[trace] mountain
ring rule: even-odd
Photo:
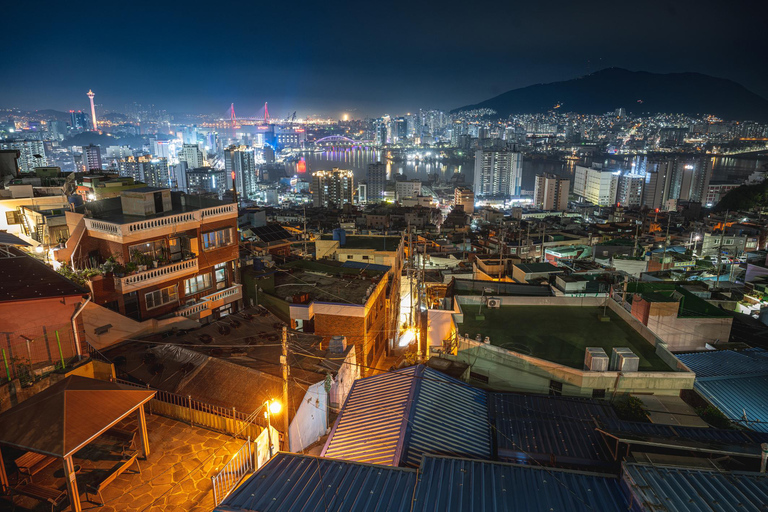
[[[768,100],[750,91],[733,81],[697,73],[681,73],[661,74],[615,68],[609,68],[579,78],[546,84],[539,84],[512,90],[477,104],[465,106],[451,111],[456,112],[485,108],[494,109],[502,119],[512,114],[541,113],[550,111],[558,104],[561,111],[585,114],[602,114],[622,107],[632,114],[652,113],[712,114],[727,120],[749,120],[768,121]]]

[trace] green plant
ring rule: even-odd
[[[58,269],[58,273],[70,280],[84,287],[94,276],[103,274],[103,270],[99,267],[95,268],[90,268],[79,270],[74,270],[68,265],[63,265]]]
[[[620,419],[628,421],[643,422],[650,422],[645,411],[641,400],[635,397],[627,395],[623,395],[614,399],[613,404],[615,410]]]
[[[718,409],[710,405],[709,406],[696,408],[696,413],[706,422],[716,428],[725,429],[731,429],[733,427],[729,419]]]

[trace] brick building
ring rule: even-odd
[[[90,278],[94,302],[136,320],[143,320],[171,315],[182,315],[193,319],[216,318],[235,311],[242,296],[237,267],[238,251],[237,210],[236,205],[196,196],[189,196],[163,188],[146,187],[123,192],[119,197],[88,203],[80,211],[66,213],[71,236],[63,250],[58,251],[57,259],[77,269],[100,268],[103,274]]]

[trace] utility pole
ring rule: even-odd
[[[636,220],[636,230],[634,242],[634,247],[632,255],[632,257],[636,257],[637,255],[638,243],[639,227],[639,223],[638,225]]]
[[[411,227],[409,222],[408,227],[408,263],[407,276],[409,287],[410,306],[409,313],[409,328],[412,328],[414,324],[413,321],[413,281],[412,277],[413,271],[413,253],[412,242]]]
[[[286,451],[290,452],[289,433],[289,425],[290,405],[288,384],[289,370],[287,359],[287,348],[288,334],[287,327],[283,325],[282,332],[282,351],[280,359],[282,370],[282,377],[283,381],[282,385],[283,393],[283,401],[284,411],[283,415],[284,435],[284,447]]]
[[[233,184],[232,195],[233,193],[233,202],[237,205],[238,201],[237,197],[236,182],[236,174],[234,170],[231,173]]]
[[[717,271],[716,288],[714,289],[719,289],[719,283],[721,271],[721,264],[722,250],[724,238],[725,230],[727,226],[727,222],[729,213],[729,210],[727,210],[725,216],[721,232],[721,234],[718,246]],[[703,242],[702,244],[702,253],[703,251]]]
[[[307,226],[306,209],[306,205],[304,205],[303,210],[303,217],[304,215],[303,224],[303,228],[304,234],[303,232],[304,246],[304,256],[308,255],[307,254]]]
[[[661,265],[661,269],[663,272],[665,262],[667,249],[669,238],[670,216],[670,212],[667,212],[667,225],[665,239],[664,244],[663,255]]]

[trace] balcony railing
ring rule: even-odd
[[[242,285],[238,284],[203,297],[197,302],[176,311],[174,315],[189,317],[200,314],[205,311],[217,308],[227,303],[242,298]],[[226,301],[224,299],[232,298],[232,300]]]
[[[150,269],[123,277],[115,277],[116,288],[122,293],[126,293],[185,275],[198,272],[198,259],[194,258],[188,260],[182,261],[159,267]]]
[[[178,230],[182,224],[195,224],[221,217],[225,218],[238,215],[236,205],[232,203],[178,214],[154,218],[130,223],[117,223],[91,218],[85,218],[85,225],[89,232],[106,235],[117,238],[132,237],[145,234],[151,231],[165,228]]]

